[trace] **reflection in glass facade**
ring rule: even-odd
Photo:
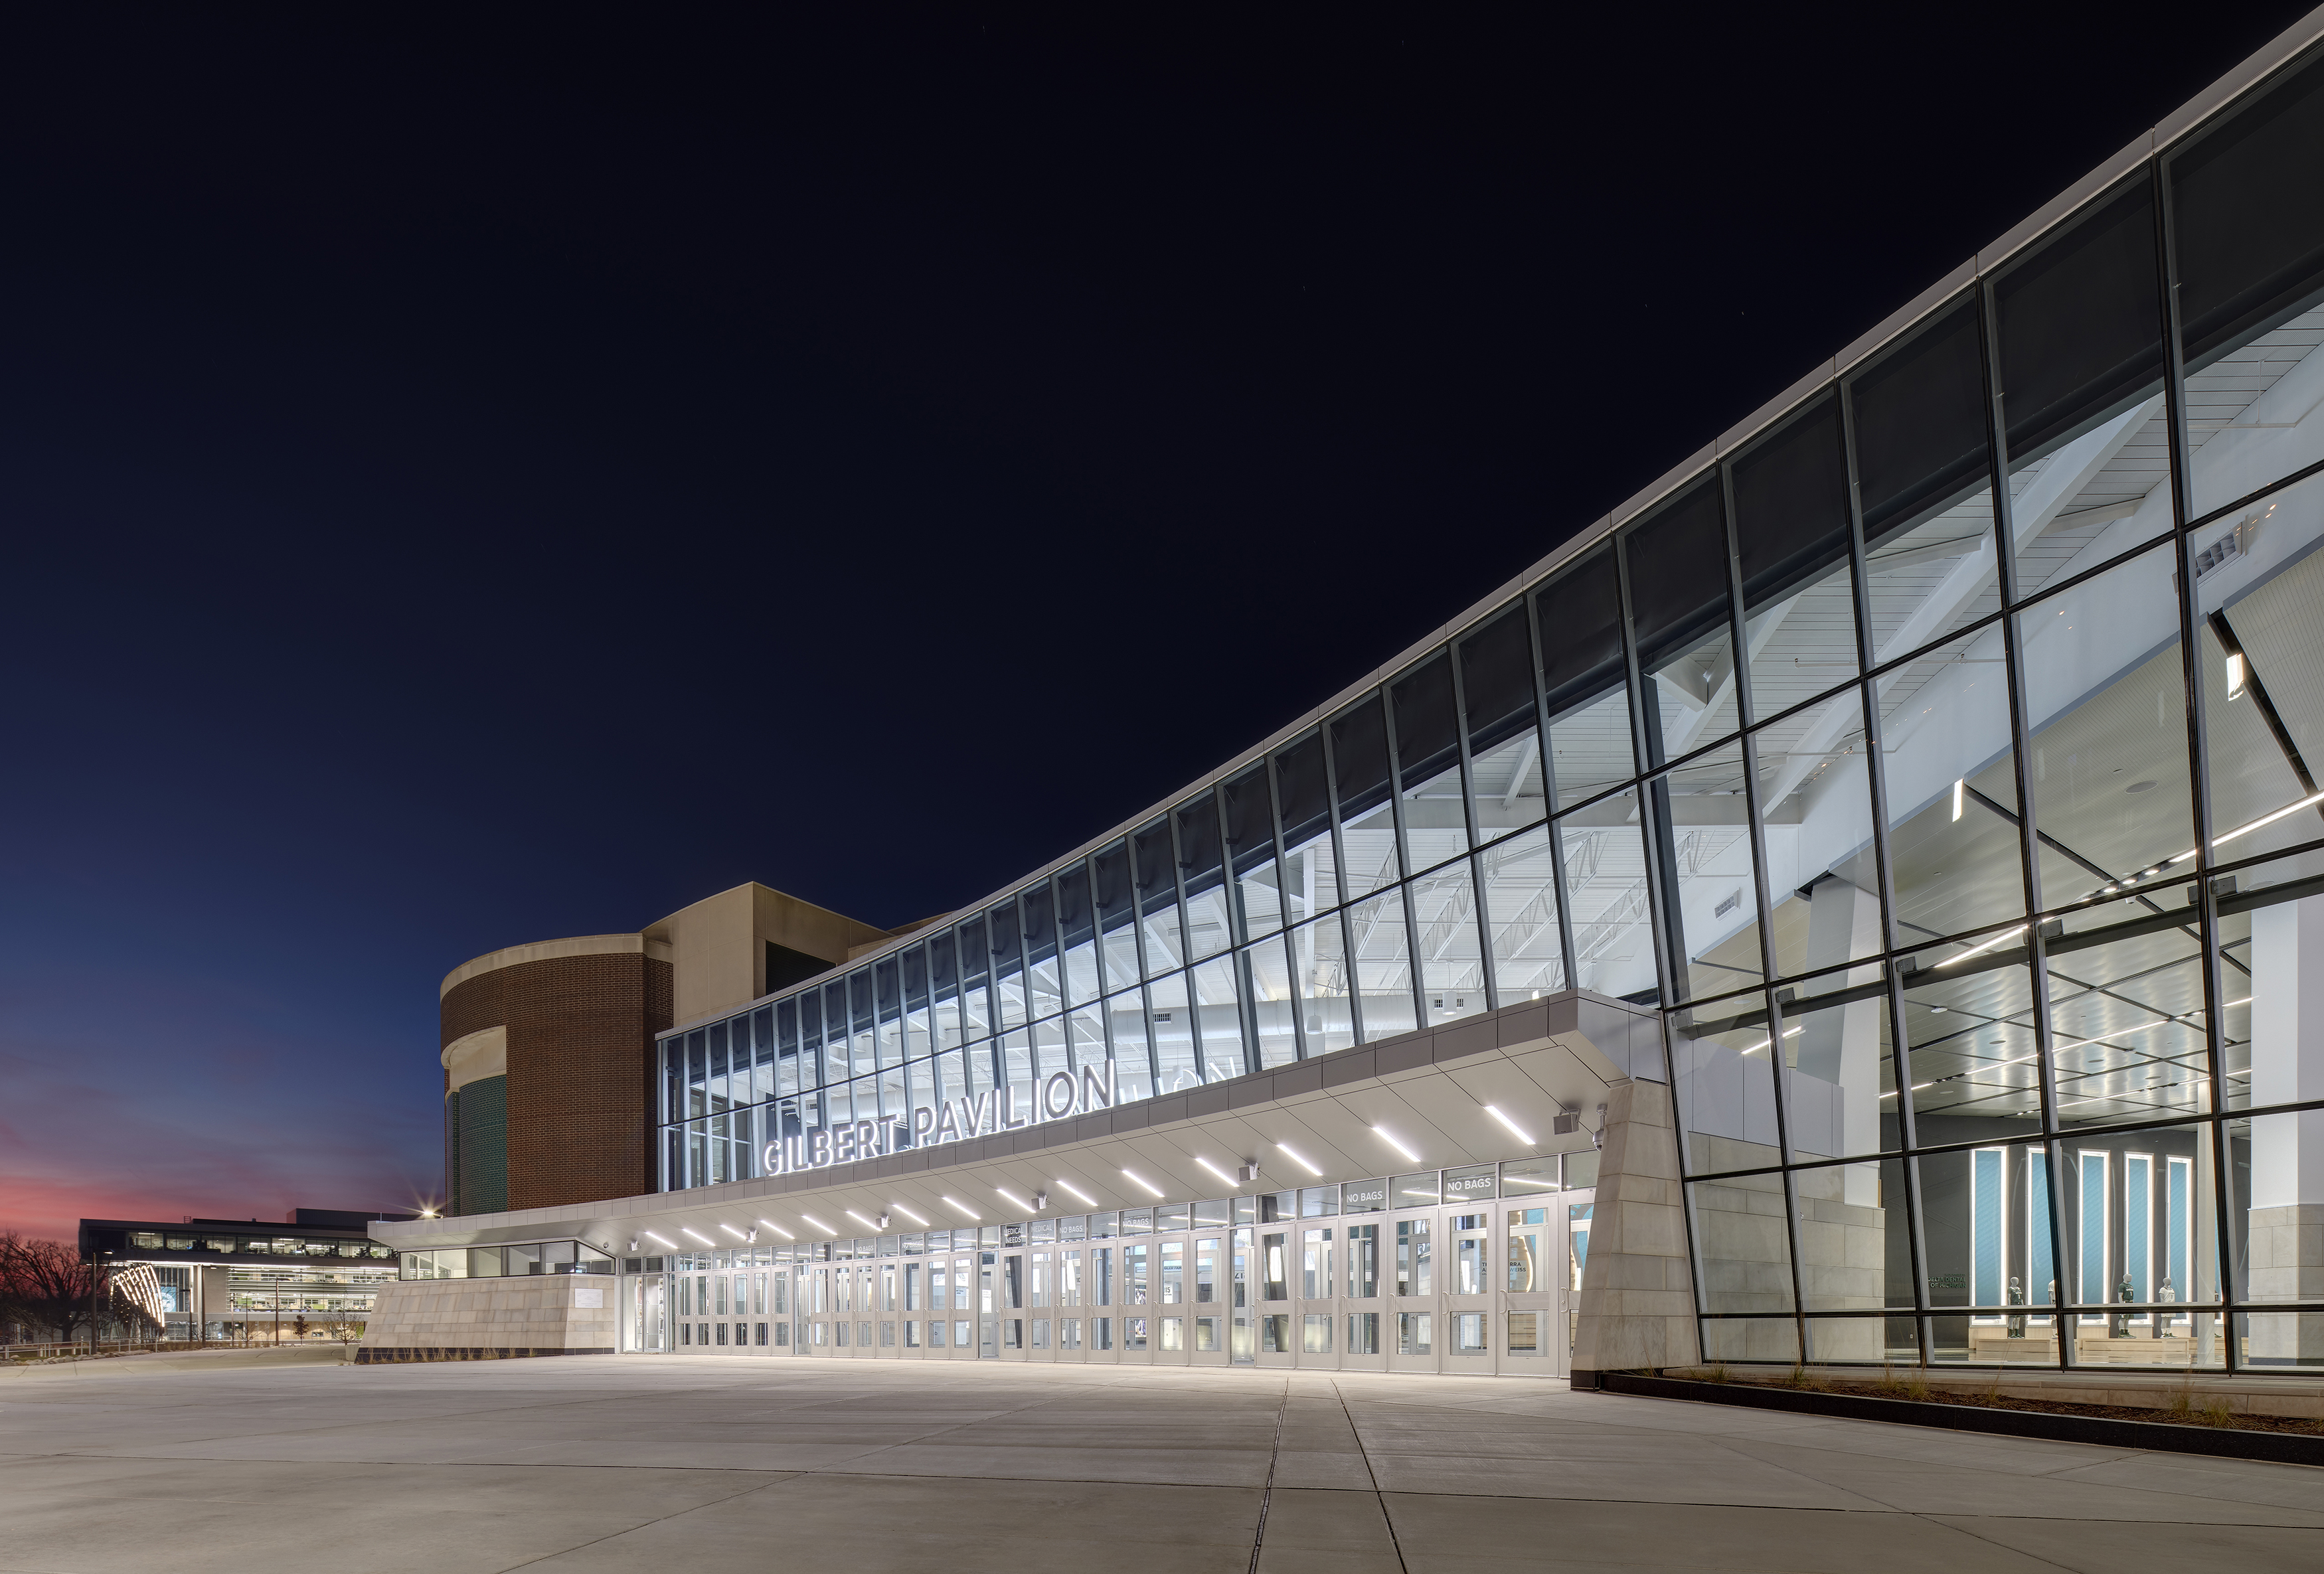
[[[1394,674],[1019,889],[806,988],[665,1041],[661,1163],[668,1190],[758,1175],[781,1139],[872,1120],[914,1142],[913,1112],[963,1100],[1025,1112],[1056,1073],[1111,1066],[1116,1099],[1133,1100],[1306,1059],[1572,987],[1658,1007],[1665,1017],[1707,1358],[2324,1367],[2324,62],[2299,59],[1939,301],[1695,474],[1682,477]]]

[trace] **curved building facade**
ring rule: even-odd
[[[485,1213],[615,1197],[633,1192],[650,1171],[638,1128],[653,1036],[671,1020],[672,970],[668,949],[635,934],[579,937],[514,947],[473,960],[447,978],[439,997],[446,1092],[447,1212]]]
[[[1425,643],[1143,815],[966,908],[736,1008],[677,1013],[650,1055],[649,1192],[586,1215],[494,1220],[463,1240],[397,1226],[415,1249],[587,1228],[625,1265],[622,1337],[633,1347],[849,1354],[1554,1371],[1726,1358],[2324,1369],[2324,23],[2313,17],[1774,401]]]

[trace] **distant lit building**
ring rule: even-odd
[[[369,1239],[369,1226],[378,1220],[412,1220],[414,1210],[352,1211],[299,1209],[279,1225],[254,1220],[186,1219],[176,1222],[82,1220],[78,1232],[80,1256],[107,1275],[110,1304],[134,1305],[156,1319],[170,1339],[293,1337],[301,1318],[313,1336],[368,1321],[380,1286],[396,1277],[395,1253]]]

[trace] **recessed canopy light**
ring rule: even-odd
[[[1485,1110],[1525,1144],[1529,1146],[1535,1145],[1534,1139],[1520,1128],[1495,1105],[1483,1105]]]
[[[890,1207],[918,1224],[926,1227],[928,1221],[908,1206],[899,1203],[891,1203]]]
[[[1125,1169],[1121,1170],[1122,1174],[1154,1196],[1159,1198],[1165,1195],[1164,1192],[1135,1173]]]
[[[973,1220],[981,1220],[981,1215],[955,1199],[946,1195],[942,1198],[943,1201],[954,1208]]]
[[[1374,1133],[1409,1162],[1416,1165],[1421,1163],[1420,1158],[1385,1128],[1376,1126],[1371,1128]]]
[[[1096,1206],[1096,1201],[1069,1181],[1061,1177],[1055,1183],[1085,1204],[1093,1208]]]
[[[1309,1172],[1313,1175],[1320,1178],[1323,1172],[1286,1144],[1277,1142],[1276,1146],[1295,1162]]]
[[[774,1231],[787,1239],[796,1238],[790,1232],[761,1218],[757,1222],[761,1226]]]

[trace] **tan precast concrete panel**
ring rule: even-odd
[[[666,940],[671,948],[674,969],[674,1020],[682,1021],[739,1006],[756,997],[763,968],[754,939],[753,886],[745,884],[697,901],[645,929],[646,937]]]
[[[707,897],[646,927],[646,941],[669,944],[674,964],[674,1022],[687,1023],[732,1011],[765,994],[765,944],[768,941],[838,966],[844,964],[853,948],[886,942],[890,933],[752,881]]]
[[[447,973],[439,986],[439,1000],[464,981],[484,973],[535,961],[576,956],[641,953],[658,960],[669,961],[670,952],[660,937],[632,934],[612,934],[563,938],[511,946],[473,959]]]
[[[506,1074],[508,1067],[508,1031],[505,1024],[474,1032],[454,1041],[442,1051],[441,1061],[447,1073],[447,1091],[455,1091],[471,1082]]]
[[[770,942],[839,965],[849,960],[855,951],[866,945],[881,943],[897,933],[875,927],[754,882],[751,887],[757,942]],[[752,950],[759,970],[755,995],[765,993],[763,944],[754,944]]]

